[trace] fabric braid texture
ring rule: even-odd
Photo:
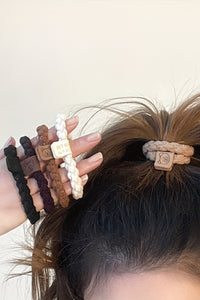
[[[58,169],[54,159],[50,159],[50,160],[44,162],[46,166],[46,169],[52,181],[52,187],[56,194],[59,202],[62,207],[67,207],[69,203],[69,198],[66,193],[64,189]],[[45,145],[51,145],[49,144],[48,135],[48,130],[47,126],[43,125],[37,128],[38,135],[39,141],[38,145],[44,146]]]
[[[21,197],[21,201],[28,219],[30,220],[31,224],[33,224],[37,221],[38,221],[40,217],[40,213],[36,211],[35,207],[33,204],[33,200],[30,193],[30,190],[27,185],[27,181],[24,176],[23,171],[21,167],[19,158],[17,155],[17,151],[15,147],[16,146],[11,145],[4,149],[4,151],[6,158],[8,170],[11,172],[16,182],[17,188],[18,186],[19,193]]]
[[[151,140],[143,145],[143,152],[147,159],[154,161],[156,160],[156,152],[159,151],[167,152],[168,151],[172,153],[174,153],[173,163],[176,164],[189,164],[191,159],[191,157],[194,153],[194,148],[191,146],[173,142],[163,141],[155,141]]]
[[[42,196],[44,206],[44,210],[48,213],[52,213],[54,211],[55,205],[54,207],[54,202],[50,192],[50,190],[48,187],[48,182],[41,171],[41,170],[37,171],[36,171],[31,174],[30,177],[34,178],[37,182],[40,192],[41,198]],[[30,139],[26,136],[20,138],[20,142],[24,149],[25,155],[28,157],[36,156],[36,153],[34,147],[33,147]]]
[[[63,157],[64,162],[61,166],[65,168],[67,171],[68,177],[70,181],[72,189],[72,194],[74,199],[77,199],[82,198],[83,194],[83,188],[82,181],[79,175],[79,172],[76,166],[76,162],[72,156],[72,154],[69,143],[67,129],[66,131],[65,120],[66,118],[64,114],[58,114],[56,120],[56,122],[55,127],[57,131],[57,135],[59,139],[59,141],[65,140],[67,142],[68,150],[69,154]]]

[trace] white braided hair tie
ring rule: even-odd
[[[152,160],[150,161],[155,161],[154,165],[155,169],[169,171],[171,171],[173,164],[189,164],[191,159],[191,157],[194,153],[194,149],[193,147],[188,145],[165,141],[155,141],[151,140],[144,144],[142,148],[143,152],[147,159]]]
[[[67,174],[71,184],[73,198],[76,199],[82,198],[83,194],[83,189],[82,180],[79,176],[79,172],[76,166],[76,162],[72,156],[72,154],[69,142],[68,134],[66,128],[65,119],[66,121],[66,116],[63,114],[58,114],[56,118],[56,122],[55,126],[57,134],[59,140],[58,141],[51,144],[51,147],[54,158],[62,158],[64,162],[60,166],[65,168],[67,170]]]

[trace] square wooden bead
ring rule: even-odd
[[[51,144],[51,148],[54,158],[62,158],[69,155],[72,155],[71,149],[69,143],[68,139],[66,139],[64,140],[58,141]]]
[[[156,159],[154,165],[155,169],[159,170],[170,171],[172,170],[174,157],[174,153],[170,152],[157,151],[156,154]]]
[[[25,159],[26,160],[21,161],[21,165],[24,175],[29,177],[30,176],[35,172],[40,170],[40,166],[38,160],[36,156],[32,156]]]
[[[36,147],[35,150],[39,161],[47,161],[53,159],[53,156],[50,145],[40,145]]]

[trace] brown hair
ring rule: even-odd
[[[30,262],[32,269],[33,299],[51,300],[55,299],[60,300],[84,299],[84,293],[89,286],[91,290],[98,284],[114,273],[137,272],[168,268],[176,268],[199,278],[200,274],[200,168],[200,94],[196,94],[180,104],[169,113],[165,108],[158,109],[153,102],[145,98],[139,101],[132,101],[132,109],[127,112],[121,112],[110,127],[105,130],[102,135],[102,142],[86,155],[86,158],[98,151],[102,151],[104,158],[103,164],[91,173],[82,199],[75,201],[71,198],[69,208],[58,208],[54,214],[45,216],[36,233],[33,252]],[[168,172],[155,170],[153,162],[146,159],[142,152],[142,145],[148,140],[165,140],[194,146],[195,152],[189,165],[174,165],[172,171]]]

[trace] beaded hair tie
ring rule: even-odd
[[[38,145],[35,150],[36,150],[37,156],[39,160],[40,161],[44,163],[47,171],[52,181],[52,187],[56,194],[59,202],[62,207],[67,207],[69,203],[69,198],[66,193],[63,186],[59,172],[51,151],[50,144],[48,138],[48,130],[47,126],[43,125],[37,128],[38,136],[39,140]]]
[[[30,190],[27,185],[27,180],[25,179],[23,171],[21,166],[19,157],[17,155],[17,151],[15,146],[11,145],[4,149],[4,153],[6,157],[6,161],[8,170],[11,172],[16,182],[17,188],[18,186],[19,193],[21,197],[21,202],[23,206],[28,219],[30,220],[31,224],[34,224],[40,217],[40,213],[36,211],[35,207],[33,204],[33,200],[30,193]]]
[[[40,192],[41,198],[42,196],[44,206],[44,210],[48,213],[52,213],[54,211],[55,205],[54,207],[54,202],[49,189],[48,186],[48,182],[44,176],[40,169],[39,161],[38,160],[33,146],[32,145],[31,140],[26,136],[20,138],[20,142],[23,148],[24,148],[24,152],[27,158],[21,162],[21,165],[25,175],[26,176],[34,178],[37,182]]]

